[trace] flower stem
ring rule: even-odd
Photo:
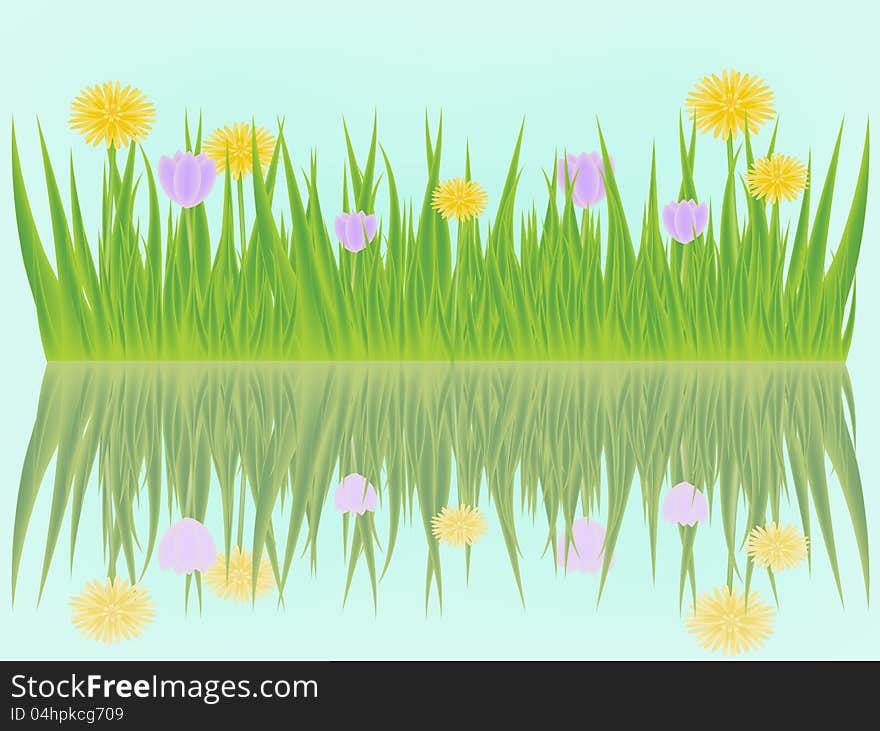
[[[193,220],[192,209],[184,209],[182,213],[185,220],[189,259],[190,267],[194,267],[193,255],[194,245],[194,224]]]
[[[108,157],[108,174],[109,176],[108,187],[110,195],[111,204],[115,205],[116,180],[117,176],[116,154],[116,150],[115,146],[111,144],[107,149]]]
[[[193,487],[192,473],[191,471],[187,481],[186,502],[184,513],[184,517],[193,517],[194,488]]]
[[[239,177],[237,181],[238,210],[239,216],[239,224],[241,243],[241,252],[243,257],[245,253],[246,247],[245,216],[244,207],[244,198],[242,177]]]
[[[241,470],[241,478],[239,498],[239,511],[237,531],[237,544],[241,549],[243,546],[244,516],[245,498],[245,474],[243,464]]]

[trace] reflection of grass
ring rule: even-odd
[[[13,189],[20,244],[46,355],[49,360],[279,360],[627,360],[770,360],[777,359],[844,360],[852,339],[855,308],[855,272],[862,239],[868,182],[868,138],[845,227],[838,239],[828,239],[840,141],[838,136],[824,183],[817,174],[812,185],[818,202],[811,221],[811,188],[806,191],[791,235],[778,210],[751,199],[737,211],[737,194],[743,172],[756,158],[747,134],[741,150],[728,143],[725,193],[714,209],[708,232],[687,246],[671,243],[662,231],[657,186],[669,190],[670,180],[658,182],[653,165],[640,230],[630,229],[602,136],[598,137],[605,161],[607,200],[600,213],[580,214],[548,177],[549,199],[544,210],[532,207],[520,221],[515,214],[521,133],[501,192],[492,197],[498,211],[489,228],[474,221],[459,224],[454,248],[450,226],[431,207],[431,194],[441,178],[441,134],[427,138],[428,177],[420,208],[399,196],[389,159],[379,152],[375,127],[367,156],[359,162],[349,141],[342,209],[374,212],[380,184],[387,207],[377,241],[356,255],[340,249],[325,222],[339,211],[323,212],[317,193],[317,165],[313,156],[302,191],[282,131],[264,176],[257,165],[252,177],[255,220],[245,221],[243,183],[229,179],[208,204],[220,226],[212,239],[205,203],[174,216],[163,211],[148,159],[132,145],[124,162],[111,152],[105,174],[99,236],[90,243],[71,168],[71,204],[66,211],[45,143],[42,147],[56,262],[53,270],[32,214],[13,133]],[[680,131],[681,200],[699,197],[693,176],[696,144]],[[141,226],[134,213],[138,195],[148,198],[148,218]],[[287,209],[279,220],[272,207]],[[829,247],[835,254],[826,269]]]
[[[426,602],[433,584],[442,603],[441,559],[430,521],[445,504],[477,505],[500,530],[521,595],[516,514],[545,515],[549,550],[580,515],[607,512],[607,541],[600,593],[637,474],[653,565],[663,487],[686,479],[707,492],[715,524],[720,522],[729,558],[725,569],[728,584],[741,575],[748,589],[753,569],[741,550],[749,531],[769,518],[778,521],[782,503],[792,495],[811,547],[822,542],[842,597],[825,462],[834,470],[849,513],[868,590],[868,535],[861,483],[854,450],[854,406],[847,371],[841,366],[618,364],[585,368],[581,365],[456,365],[357,364],[156,366],[50,365],[44,378],[35,424],[23,467],[14,525],[12,569],[13,596],[31,514],[54,454],[55,469],[40,588],[42,592],[65,516],[69,515],[71,566],[86,494],[95,464],[109,577],[115,576],[119,561],[135,581],[151,562],[164,513],[204,519],[213,489],[219,491],[223,520],[223,553],[240,544],[253,551],[253,582],[262,557],[267,556],[282,597],[298,545],[304,542],[315,569],[319,522],[337,476],[359,471],[376,487],[380,497],[378,514],[387,515],[388,533],[380,537],[373,513],[342,517],[349,565],[346,594],[359,561],[366,565],[375,598],[377,583],[391,563],[400,524],[415,514],[427,539]],[[681,592],[695,585],[693,541],[697,528],[682,527]],[[146,536],[136,534],[141,515],[148,526]],[[458,494],[450,494],[454,469]],[[473,548],[464,548],[469,565]]]

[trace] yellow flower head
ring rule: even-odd
[[[769,157],[756,160],[745,176],[751,195],[758,199],[766,198],[769,203],[774,204],[779,202],[783,198],[788,201],[794,201],[806,187],[808,182],[806,167],[796,158],[777,153]]]
[[[146,589],[138,585],[130,586],[128,581],[117,577],[113,581],[108,577],[103,585],[99,580],[88,583],[82,593],[71,598],[70,602],[72,623],[86,638],[97,640],[110,644],[118,643],[122,639],[128,639],[139,636],[155,615],[152,601]]]
[[[715,74],[703,78],[686,98],[686,105],[691,115],[695,116],[697,128],[702,132],[712,131],[714,137],[726,140],[731,134],[735,139],[739,131],[744,131],[747,117],[750,133],[755,134],[761,125],[775,114],[773,103],[773,93],[762,79],[732,70],[724,70],[720,78]]]
[[[228,573],[225,555],[218,552],[216,563],[202,575],[207,587],[217,596],[224,599],[231,599],[236,603],[250,601],[252,585],[252,554],[246,549],[241,549],[237,546],[232,549],[228,564]],[[275,585],[274,577],[267,559],[263,556],[258,570],[256,590],[257,600],[270,592]]]
[[[231,176],[237,180],[253,171],[252,135],[250,123],[241,122],[215,130],[202,144],[201,150],[215,162],[219,173],[225,172],[226,167],[227,147]],[[265,168],[270,162],[275,144],[274,136],[264,127],[256,126],[255,130],[260,168]]]
[[[431,519],[433,535],[442,543],[456,547],[472,545],[478,541],[487,530],[486,520],[480,510],[466,505],[460,505],[455,507],[447,506],[443,507],[440,513]]]
[[[702,594],[697,598],[696,606],[691,608],[686,623],[689,631],[697,640],[701,646],[712,651],[721,650],[724,655],[734,655],[761,647],[773,631],[774,609],[760,601],[755,593],[751,594],[746,605],[745,595],[740,595],[736,589],[725,586]]]
[[[432,206],[444,219],[455,218],[461,221],[467,221],[480,215],[486,207],[487,201],[487,195],[477,183],[463,178],[457,178],[442,182],[433,190]]]
[[[112,145],[117,149],[128,146],[130,142],[144,140],[150,129],[155,117],[154,105],[139,90],[128,85],[124,87],[117,81],[86,87],[72,103],[71,108],[70,127],[83,135],[87,143],[97,146],[103,141],[108,149]]]
[[[750,531],[747,543],[747,553],[755,565],[762,568],[768,568],[774,572],[796,567],[807,557],[807,539],[797,528],[791,525],[780,527],[774,522],[769,522],[763,527],[757,526]]]

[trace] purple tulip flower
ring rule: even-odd
[[[190,574],[195,570],[204,571],[212,567],[216,562],[216,551],[215,544],[207,528],[202,524],[191,518],[184,518],[171,526],[164,535],[159,546],[159,564],[162,569],[173,569],[176,574]]]
[[[572,527],[573,540],[568,547],[567,560],[565,555],[566,541],[566,536],[560,537],[557,547],[557,562],[559,566],[565,566],[567,572],[576,570],[582,573],[588,572],[594,574],[600,570],[604,563],[604,544],[606,532],[604,527],[599,523],[588,518],[581,518],[573,522]],[[609,568],[615,563],[613,554]]]
[[[375,214],[366,215],[362,210],[356,213],[343,213],[336,217],[334,224],[335,231],[337,238],[348,251],[357,252],[366,248],[367,243],[371,242],[376,234],[377,226]]]
[[[672,202],[666,205],[663,210],[663,221],[667,232],[679,243],[686,244],[692,241],[706,230],[708,219],[708,206],[704,203],[698,205],[692,198],[691,200]]]
[[[595,205],[605,197],[604,174],[604,162],[600,153],[594,151],[590,153],[583,152],[579,155],[567,154],[565,162],[561,159],[557,161],[557,183],[561,190],[565,191],[566,179],[566,160],[568,171],[568,180],[572,188],[572,201],[577,207],[584,208]],[[615,163],[611,159],[612,171]]]
[[[699,523],[705,522],[708,518],[708,504],[704,493],[696,489],[694,485],[687,482],[681,482],[673,487],[664,499],[663,508],[663,518],[668,522],[683,525],[693,526]]]
[[[204,201],[213,188],[217,172],[215,162],[204,153],[195,156],[192,152],[183,153],[178,150],[173,157],[161,156],[158,167],[158,175],[161,186],[169,197],[182,208],[191,208]]]
[[[355,472],[346,476],[336,489],[334,504],[337,509],[344,513],[355,513],[362,516],[366,511],[375,512],[377,504],[377,495],[373,486],[367,482],[366,477]]]

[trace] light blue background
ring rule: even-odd
[[[322,203],[329,216],[339,205],[343,159],[342,114],[363,151],[374,109],[379,113],[380,134],[403,193],[420,201],[424,176],[424,115],[444,113],[444,177],[461,174],[466,139],[470,141],[474,175],[493,197],[499,192],[522,116],[526,119],[519,201],[544,203],[542,168],[550,168],[555,150],[596,148],[595,118],[601,119],[632,225],[638,222],[646,191],[652,142],[656,140],[661,199],[672,199],[679,187],[677,125],[684,98],[701,75],[731,67],[761,75],[772,86],[782,118],[778,149],[805,159],[812,150],[817,181],[824,172],[841,118],[847,117],[831,237],[839,234],[853,188],[867,119],[879,117],[877,15],[863,3],[845,0],[813,9],[805,2],[772,2],[759,5],[676,2],[544,2],[526,5],[451,0],[430,4],[343,1],[299,7],[290,2],[159,2],[20,3],[5,8],[0,23],[0,150],[8,150],[10,118],[14,115],[32,202],[47,243],[51,233],[43,193],[34,116],[40,116],[57,169],[63,171],[72,149],[89,230],[96,230],[102,156],[66,128],[69,103],[84,85],[114,79],[139,86],[155,103],[159,117],[145,146],[152,159],[181,147],[183,110],[203,113],[206,129],[251,117],[270,127],[283,114],[293,155],[303,165],[311,148],[318,149]],[[40,609],[33,611],[36,575],[23,577],[16,609],[0,601],[2,656],[387,657],[584,657],[705,656],[687,636],[677,612],[678,538],[663,535],[656,589],[651,587],[646,536],[633,503],[603,603],[595,609],[595,579],[580,576],[554,577],[552,562],[540,556],[545,532],[521,519],[527,610],[520,606],[496,526],[475,556],[471,585],[465,592],[462,564],[450,551],[445,565],[446,601],[441,619],[433,602],[426,618],[423,603],[425,542],[419,526],[402,534],[392,570],[380,588],[380,614],[373,618],[367,585],[359,573],[348,607],[340,609],[344,576],[340,538],[325,521],[318,578],[299,575],[289,589],[287,610],[279,613],[267,602],[253,611],[208,600],[203,620],[182,615],[182,592],[173,577],[152,570],[146,580],[161,605],[162,619],[141,639],[110,651],[80,639],[69,626],[65,599],[102,571],[99,542],[95,540],[90,573],[86,543],[71,579],[60,552]],[[0,545],[10,545],[15,494],[44,364],[32,302],[21,262],[12,204],[8,151],[0,154],[0,297],[5,351],[0,424]],[[868,614],[844,505],[835,503],[847,606],[841,610],[822,551],[818,551],[811,579],[804,568],[781,581],[783,619],[761,656],[880,657],[875,615]],[[849,363],[858,404],[858,450],[875,544],[880,503],[877,493],[877,388],[875,380],[878,250],[875,163],[860,265],[857,326]],[[701,137],[695,174],[701,195],[719,200],[725,155],[721,143]],[[718,531],[705,531],[697,548],[704,578],[723,560]],[[43,552],[38,539],[24,559],[36,571]],[[9,586],[9,559],[0,560],[0,590]],[[47,507],[47,499],[34,515],[34,527]],[[767,142],[766,131],[756,139],[759,151]]]

